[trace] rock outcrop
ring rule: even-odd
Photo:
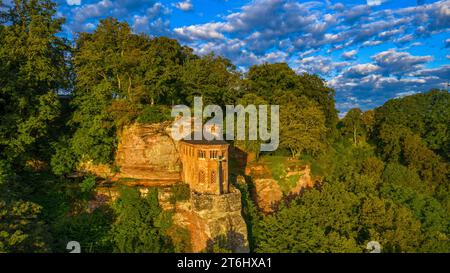
[[[149,188],[157,187],[159,201],[162,209],[173,212],[173,219],[174,225],[185,228],[190,232],[192,252],[199,252],[206,251],[219,240],[227,242],[226,248],[236,252],[249,252],[246,224],[241,214],[241,193],[233,187],[229,193],[217,195],[213,194],[191,192],[189,200],[173,202],[171,186],[182,180],[182,164],[179,151],[179,143],[173,140],[170,135],[170,122],[149,125],[135,124],[123,129],[119,136],[119,143],[115,158],[115,164],[118,168],[115,174],[109,166],[95,165],[89,162],[83,164],[84,170],[89,171],[106,178],[104,185],[97,186],[97,198],[90,203],[90,208],[94,209],[107,200],[118,198],[117,187],[120,184],[137,187],[142,195],[146,195]]]
[[[241,214],[241,195],[238,190],[234,189],[230,193],[220,195],[191,193],[191,197],[188,204],[178,205],[173,219],[175,224],[187,228],[191,234],[192,252],[199,252],[207,250],[220,239],[226,240],[226,247],[234,252],[242,253],[249,252],[247,233],[247,226]]]
[[[139,179],[150,181],[172,181],[176,182],[181,180],[181,164],[176,142],[169,135],[168,129],[171,123],[161,123],[149,125],[135,124],[125,128],[119,136],[120,140],[117,150],[116,157],[116,163],[120,170],[120,177]]]
[[[270,163],[262,161],[260,162],[251,164],[246,167],[245,174],[251,177],[253,185],[252,196],[260,210],[265,213],[272,213],[277,206],[284,197],[299,195],[306,189],[314,187],[314,180],[311,175],[310,165],[303,165],[300,161],[286,161],[286,166],[280,167],[278,165],[277,175],[277,179],[273,178],[276,177],[271,169]]]
[[[192,252],[204,252],[209,250],[220,239],[226,242],[226,248],[234,252],[241,253],[249,252],[249,248],[247,230],[246,224],[241,214],[241,193],[236,188],[231,188],[231,193],[219,195],[209,194],[199,194],[192,192],[189,200],[172,202],[172,194],[171,187],[158,188],[158,197],[160,205],[163,210],[173,212],[173,224],[188,230],[190,235]],[[115,187],[97,187],[97,193],[94,199],[89,202],[89,210],[91,211],[112,200],[118,199],[118,189]],[[138,188],[143,197],[148,193],[148,187]]]
[[[255,179],[253,182],[254,186],[254,190],[253,194],[255,197],[257,206],[264,212],[267,213],[273,212],[275,207],[283,197],[283,194],[277,181],[273,179],[267,178],[263,178],[261,179]]]
[[[311,176],[311,172],[309,164],[308,166],[307,164],[303,170],[288,172],[287,177],[296,176],[300,177],[299,178],[296,185],[290,192],[292,194],[300,194],[304,189],[311,188],[314,186],[314,182]]]

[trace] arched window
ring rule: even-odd
[[[211,174],[211,183],[216,183],[217,175],[216,176],[216,171],[212,171]]]
[[[199,183],[203,183],[204,185],[205,181],[205,173],[204,171],[200,171],[199,174]]]

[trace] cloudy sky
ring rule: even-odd
[[[164,35],[176,38],[183,44],[193,47],[198,54],[205,54],[213,51],[230,59],[244,72],[251,65],[266,62],[286,62],[299,73],[304,72],[315,73],[327,80],[328,84],[336,90],[337,108],[343,113],[353,107],[368,109],[380,105],[388,99],[427,90],[431,88],[446,88],[446,84],[450,79],[450,0],[435,1],[431,0],[328,0],[321,1],[281,0],[193,0],[171,1],[136,0],[58,0],[60,14],[66,16],[65,35],[69,37],[79,31],[91,31],[102,17],[113,16],[130,23],[136,33],[144,32],[154,36]]]

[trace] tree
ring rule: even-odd
[[[354,108],[349,110],[345,117],[343,118],[341,122],[342,126],[341,130],[344,135],[351,134],[354,145],[357,145],[358,138],[361,134],[362,136],[363,125],[362,116],[363,112],[358,108]]]
[[[50,250],[48,245],[49,237],[45,223],[38,218],[41,211],[41,207],[34,203],[21,201],[7,202],[0,200],[0,253],[16,253],[20,252],[24,253],[39,252],[49,252]]]
[[[266,100],[270,103],[275,104],[277,98],[287,92],[291,92],[297,96],[305,96],[315,102],[322,112],[325,117],[325,124],[328,129],[327,138],[333,138],[336,130],[335,128],[338,120],[334,97],[335,93],[334,90],[326,86],[324,80],[315,75],[311,75],[306,73],[299,75],[285,63],[278,63],[270,64],[266,63],[261,65],[257,65],[250,67],[245,79],[244,84],[245,89],[249,92],[255,93],[262,98]]]
[[[48,144],[44,139],[51,124],[59,115],[59,103],[57,97],[57,92],[68,87],[68,69],[66,57],[69,48],[65,40],[57,36],[65,19],[55,17],[56,12],[54,3],[48,0],[15,0],[12,7],[1,11],[0,16],[3,20],[0,35],[0,103],[0,144],[1,156],[10,160],[18,160],[22,162],[34,156],[38,156],[39,146]]]
[[[414,134],[420,136],[429,148],[442,157],[448,159],[448,152],[450,145],[450,132],[448,124],[450,124],[450,111],[448,106],[450,102],[450,93],[443,90],[430,90],[429,92],[390,100],[380,107],[375,109],[375,118],[373,139],[377,142],[381,142],[379,146],[383,146],[385,141],[383,139],[383,128],[389,127],[393,129],[393,133],[397,133],[398,128],[407,128]]]
[[[183,66],[181,78],[183,85],[181,96],[184,97],[188,104],[192,105],[194,96],[202,96],[204,104],[214,104],[224,106],[227,104],[234,104],[240,92],[240,74],[236,71],[236,67],[227,59],[211,54],[209,54],[199,58],[189,58]]]
[[[326,147],[326,137],[327,129],[325,126],[325,118],[322,112],[316,103],[304,96],[298,97],[291,92],[286,92],[284,95],[279,97],[275,102],[280,105],[280,147],[289,149],[291,153],[292,157],[297,157],[303,153],[316,154],[321,151]]]
[[[77,77],[73,103],[75,110],[71,122],[72,126],[77,127],[72,142],[72,148],[81,160],[93,160],[100,163],[108,163],[112,160],[117,140],[115,135],[117,127],[108,109],[115,103],[125,102],[122,106],[128,110],[124,115],[128,119],[133,107],[130,103],[135,97],[132,91],[134,75],[132,73],[133,65],[137,60],[136,55],[142,47],[142,42],[139,37],[132,35],[131,30],[127,24],[121,23],[114,19],[110,18],[102,21],[93,34],[81,33],[76,42],[76,47],[73,60]]]
[[[375,124],[375,111],[373,110],[370,110],[363,112],[361,117],[363,128],[364,126],[365,133],[369,136],[371,136],[373,132]]]
[[[121,192],[120,197],[115,206],[117,215],[116,220],[112,226],[111,236],[115,251],[129,253],[140,253],[144,252],[149,253],[166,252],[170,251],[171,247],[170,241],[166,235],[166,232],[171,222],[167,219],[168,215],[162,212],[158,202],[157,190],[152,189],[145,198],[140,197],[139,193],[136,189],[128,188],[124,188]]]
[[[257,240],[257,252],[280,252],[284,253],[289,252],[360,252],[361,248],[357,242],[357,215],[355,213],[358,200],[355,195],[345,190],[343,186],[337,183],[325,185],[321,192],[314,190],[307,192],[288,206],[284,206],[275,214],[265,217],[260,224],[260,229],[259,236]]]
[[[189,60],[194,57],[190,49],[180,46],[176,40],[165,38],[151,38],[143,34],[139,35],[133,33],[129,25],[112,18],[108,18],[101,21],[93,33],[81,33],[77,39],[73,59],[76,75],[76,84],[74,92],[73,106],[75,110],[70,124],[76,128],[72,141],[72,148],[80,160],[92,160],[96,163],[112,163],[117,143],[117,132],[127,125],[137,120],[141,122],[161,120],[158,116],[165,116],[166,108],[160,104],[170,105],[177,103],[185,103],[182,92],[182,66]],[[153,114],[155,118],[148,116]],[[204,85],[198,88],[203,89]]]
[[[245,124],[246,140],[236,140],[237,133],[237,129],[234,130],[235,134],[235,145],[244,151],[255,154],[255,159],[258,160],[260,155],[260,149],[263,142],[259,139],[255,140],[249,140],[250,120],[247,114],[246,117]],[[259,115],[258,106],[259,105],[266,105],[269,103],[257,95],[253,93],[248,93],[241,98],[237,100],[237,104],[246,107],[249,105],[255,105]],[[268,121],[267,119],[268,130],[270,130],[270,109],[268,109]],[[259,116],[257,117],[259,121]],[[237,126],[235,123],[235,127]]]
[[[422,241],[421,226],[420,222],[412,215],[411,211],[403,207],[394,204],[390,201],[374,197],[369,197],[363,201],[361,208],[361,233],[366,242],[373,241],[379,242],[382,247],[382,252],[416,252]]]
[[[438,186],[442,183],[445,183],[449,174],[448,164],[444,163],[437,155],[424,144],[419,136],[415,135],[407,135],[403,142],[403,159],[406,165],[412,169],[416,170],[423,180],[430,184],[430,188],[434,188]]]

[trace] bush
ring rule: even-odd
[[[57,220],[53,226],[53,234],[56,239],[53,248],[56,252],[67,252],[66,246],[69,241],[76,241],[80,243],[82,253],[103,253],[112,251],[112,245],[109,234],[114,216],[111,210],[105,207],[103,207],[95,210],[91,213],[84,212],[79,214],[68,217],[64,214]]]
[[[154,189],[150,190],[145,198],[141,197],[138,191],[134,188],[123,187],[120,193],[120,197],[114,205],[117,216],[116,220],[112,226],[111,237],[114,247],[114,252],[125,253],[149,253],[172,252],[172,246],[170,240],[166,235],[166,231],[171,224],[166,213],[163,212],[159,205],[158,198],[158,192]]]
[[[170,202],[173,204],[174,204],[178,201],[184,201],[189,199],[190,197],[190,189],[188,184],[184,183],[176,183],[172,188],[172,194],[170,198]]]
[[[94,189],[96,182],[96,177],[93,175],[88,175],[88,176],[84,178],[84,179],[80,184],[80,190],[84,193],[92,193],[90,192]]]
[[[65,175],[71,173],[73,170],[77,161],[76,155],[74,153],[71,149],[69,141],[67,139],[63,139],[53,145],[54,150],[55,148],[55,153],[52,155],[50,163],[53,173],[57,175]]]
[[[165,106],[145,106],[144,108],[138,117],[136,121],[140,123],[148,123],[148,124],[161,122],[166,121],[171,119],[171,112],[169,108]]]

